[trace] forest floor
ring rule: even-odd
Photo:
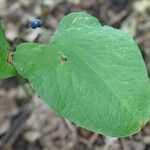
[[[119,138],[117,139],[95,134],[85,129],[81,128],[70,122],[60,117],[46,106],[33,92],[28,82],[20,77],[15,77],[0,81],[0,150],[150,150],[150,122],[136,135],[126,138]],[[74,11],[86,11],[99,19],[102,25],[106,24],[123,30],[133,36],[139,45],[146,65],[149,76],[150,76],[150,0],[73,0],[43,0],[42,3],[38,0],[0,0],[0,17],[3,21],[7,37],[13,51],[19,43],[27,41],[42,43],[47,43],[57,27],[58,22],[67,14]],[[28,21],[34,18],[39,18],[44,20],[44,25],[39,29],[33,30],[28,27]]]

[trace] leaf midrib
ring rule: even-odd
[[[118,99],[121,103],[122,101],[123,100],[119,98],[121,97],[117,94],[116,93],[108,84],[106,80],[105,80],[94,70],[90,64],[76,53],[72,50],[72,48],[67,45],[67,46],[63,44],[65,43],[59,42],[57,43],[58,44],[59,44],[65,47],[70,49],[73,53],[81,59],[93,72],[101,79],[110,90],[111,91],[113,92],[116,97],[118,97]],[[102,67],[103,66],[99,63],[98,64],[102,66],[100,67],[103,68],[105,67]],[[125,104],[124,106],[128,109],[129,109]],[[80,49],[81,49],[81,48],[80,47]],[[56,43],[55,43],[55,44],[56,44]]]

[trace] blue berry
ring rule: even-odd
[[[42,26],[43,22],[41,21],[43,20],[36,19],[32,20],[30,24],[31,26],[31,28],[35,29]]]

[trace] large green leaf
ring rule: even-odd
[[[31,43],[26,43],[19,45],[15,54],[14,59],[14,63],[19,73],[25,78],[30,80],[33,88],[42,99],[57,112],[62,116],[76,123],[82,127],[86,128],[95,132],[112,136],[126,136],[131,135],[139,131],[149,118],[150,110],[150,92],[149,83],[144,63],[137,44],[126,34],[119,30],[106,26],[102,27],[97,19],[85,13],[73,13],[66,16],[60,23],[57,31],[52,38],[51,43],[47,45],[43,45]]]
[[[9,55],[8,49],[9,51],[9,46],[6,39],[3,28],[2,29],[2,25],[0,22],[0,78],[6,78],[16,75],[16,71],[12,65],[7,62]]]

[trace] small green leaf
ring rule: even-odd
[[[85,13],[73,13],[68,15],[60,22],[59,27],[56,33],[52,38],[51,43],[47,45],[43,45],[30,43],[26,43],[19,45],[15,54],[14,59],[14,63],[20,75],[30,80],[33,88],[42,99],[57,112],[62,116],[76,123],[81,126],[97,133],[118,137],[131,135],[139,131],[149,118],[150,112],[150,91],[148,78],[144,63],[138,47],[131,37],[119,30],[106,26],[102,27],[97,19]]]
[[[4,31],[2,27],[2,25],[0,22],[0,78],[6,78],[16,75],[16,71],[14,67],[10,64],[7,62],[9,58],[9,46],[7,40],[5,36]]]

